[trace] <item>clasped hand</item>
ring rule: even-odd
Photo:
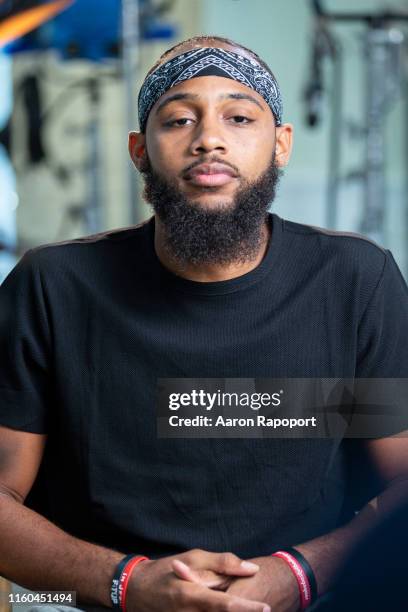
[[[299,592],[295,578],[283,560],[273,557],[261,557],[244,561],[232,553],[212,553],[197,549],[178,555],[141,563],[134,570],[129,584],[126,605],[128,612],[207,612],[297,612],[299,604]]]

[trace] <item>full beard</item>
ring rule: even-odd
[[[180,265],[238,264],[254,261],[257,257],[265,239],[264,232],[268,211],[275,197],[278,183],[283,171],[276,164],[273,157],[265,172],[253,182],[246,181],[236,192],[232,201],[223,201],[222,197],[209,209],[190,199],[179,189],[175,181],[170,181],[155,171],[146,156],[141,169],[145,184],[143,197],[151,206],[163,225],[166,241],[164,247],[169,256]]]

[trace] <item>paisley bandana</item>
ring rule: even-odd
[[[254,90],[262,96],[271,109],[277,125],[281,125],[283,109],[281,94],[277,83],[273,76],[256,61],[222,48],[204,47],[194,49],[174,57],[161,65],[145,79],[139,92],[138,103],[139,124],[141,131],[145,132],[146,125],[149,113],[156,102],[167,90],[181,82],[192,78],[206,76],[219,76],[232,79],[241,83]]]

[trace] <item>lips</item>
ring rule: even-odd
[[[228,183],[234,180],[237,176],[234,170],[229,166],[219,163],[204,163],[195,167],[186,173],[184,178],[194,185],[203,186],[220,186]]]

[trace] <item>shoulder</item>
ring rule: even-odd
[[[330,262],[339,266],[345,266],[347,273],[356,272],[373,275],[378,278],[382,273],[390,254],[388,250],[366,236],[358,233],[330,230],[317,226],[304,224],[282,219],[283,230],[291,239],[291,243],[298,246],[299,250],[319,258],[322,263]]]
[[[332,230],[317,226],[304,224],[283,219],[282,218],[284,231],[295,235],[302,236],[307,240],[308,237],[319,241],[322,245],[336,249],[346,249],[372,255],[373,257],[377,257],[384,262],[387,250],[365,235],[353,232],[348,232]]]
[[[44,244],[33,248],[26,252],[23,259],[27,265],[42,270],[54,269],[58,264],[78,269],[82,265],[93,264],[100,261],[101,257],[109,257],[115,254],[124,252],[130,247],[139,248],[147,234],[153,218],[149,218],[137,225],[106,231],[69,240]]]
[[[152,217],[136,225],[102,232],[64,241],[48,243],[30,249],[27,253],[30,257],[41,259],[52,254],[71,252],[76,250],[91,251],[95,251],[99,248],[108,247],[116,243],[123,243],[124,241],[133,240],[137,241],[146,231],[152,220]]]
[[[312,285],[317,294],[324,296],[335,296],[337,303],[357,304],[362,313],[378,287],[383,285],[383,280],[392,259],[391,253],[372,240],[365,236],[357,233],[329,230],[317,226],[304,224],[282,219],[282,227],[286,256],[291,263],[291,269],[295,269],[298,275]]]

